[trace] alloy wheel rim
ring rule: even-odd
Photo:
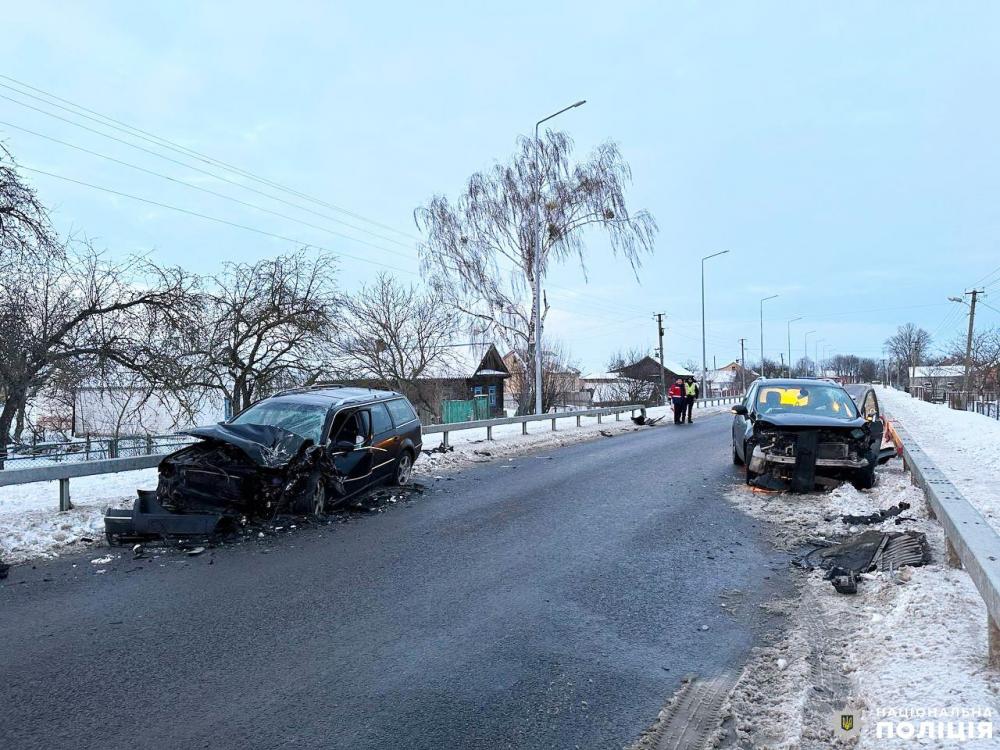
[[[404,454],[400,459],[398,473],[398,484],[405,484],[408,480],[411,468],[410,458],[408,454]]]

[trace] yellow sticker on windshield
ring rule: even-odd
[[[803,389],[797,388],[789,388],[769,387],[761,389],[759,396],[759,403],[762,405],[775,405],[797,407],[803,407],[808,405],[809,401],[808,392]],[[774,395],[777,395],[778,404],[774,404]]]

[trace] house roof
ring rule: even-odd
[[[469,378],[479,375],[488,375],[502,377],[510,377],[510,372],[494,344],[461,344],[447,347],[446,355],[423,376],[427,378]]]
[[[928,378],[957,378],[964,377],[965,369],[963,365],[938,365],[934,366],[925,366],[911,367],[911,377],[915,379]]]

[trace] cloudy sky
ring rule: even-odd
[[[585,370],[601,369],[615,348],[655,346],[654,312],[668,314],[667,357],[700,360],[700,258],[723,249],[730,254],[707,261],[708,359],[731,361],[746,337],[748,358],[759,358],[759,300],[766,295],[765,350],[774,359],[786,348],[786,321],[793,318],[792,358],[800,358],[806,330],[831,351],[881,357],[882,343],[900,322],[924,325],[943,346],[964,328],[964,308],[946,299],[980,282],[995,294],[985,300],[1000,309],[1000,141],[998,129],[1000,6],[995,3],[645,2],[490,3],[178,2],[39,2],[6,6],[0,85],[0,136],[20,161],[63,229],[85,232],[114,254],[151,250],[159,260],[210,273],[224,260],[254,260],[306,243],[341,253],[341,283],[348,290],[388,266],[417,281],[413,209],[437,192],[455,196],[471,173],[508,157],[536,120],[580,98],[589,102],[559,118],[582,156],[603,139],[617,140],[634,173],[630,205],[651,211],[660,227],[656,248],[635,276],[598,235],[588,237],[588,280],[572,263],[551,272],[551,328]],[[42,90],[295,190],[317,202],[270,188],[58,109]],[[191,188],[190,184],[285,214],[286,219]],[[982,325],[1000,324],[1000,312],[983,307]],[[283,204],[240,187],[245,184],[288,201]]]

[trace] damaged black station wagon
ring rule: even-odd
[[[160,463],[157,490],[140,492],[133,510],[109,510],[104,519],[109,539],[210,532],[222,529],[226,521],[241,517],[271,517],[278,513],[320,514],[381,483],[406,484],[422,443],[421,424],[411,403],[397,392],[327,385],[289,391],[257,402],[225,422],[185,432],[200,441],[166,456]]]
[[[810,492],[816,485],[832,486],[843,480],[851,480],[857,488],[870,488],[875,484],[875,466],[894,455],[894,450],[882,451],[884,425],[877,412],[861,413],[851,396],[840,384],[830,380],[804,379],[761,379],[752,384],[743,403],[733,408],[733,459],[736,464],[746,464],[747,483],[767,489],[790,489],[797,492]]]

